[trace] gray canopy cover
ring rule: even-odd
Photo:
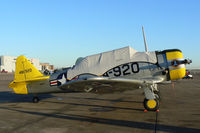
[[[85,57],[80,60],[76,62],[75,66],[71,69],[70,68],[67,74],[67,78],[70,80],[76,76],[82,74],[88,74],[86,73],[97,75],[102,75],[109,70],[115,67],[126,63],[133,62],[144,62],[157,63],[157,60],[155,52],[138,52],[134,49],[128,46],[123,48],[122,48],[106,52]]]

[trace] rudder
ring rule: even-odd
[[[43,77],[43,74],[33,66],[33,63],[32,65],[25,56],[19,56],[16,61],[15,77],[15,81],[17,82],[24,81],[28,81],[34,79],[34,78]]]
[[[27,83],[31,83],[33,81],[48,79],[49,77],[50,76],[46,76],[46,77],[38,70],[31,63],[25,56],[20,56],[16,59],[15,74],[14,81],[9,84],[9,88],[13,88],[14,92],[18,94],[28,94]]]

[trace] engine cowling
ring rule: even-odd
[[[174,49],[176,50],[172,50],[166,51],[166,56],[168,64],[169,71],[169,75],[171,80],[181,79],[185,76],[186,70],[185,66],[186,62],[183,57],[183,55],[181,51],[182,50]]]

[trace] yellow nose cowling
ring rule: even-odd
[[[168,60],[169,72],[170,78],[171,80],[182,79],[185,75],[186,70],[185,68],[185,64],[179,64],[178,62],[183,60],[183,55],[181,51],[177,50],[175,51],[166,52],[167,62]]]

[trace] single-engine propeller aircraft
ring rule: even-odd
[[[172,49],[161,51],[148,52],[147,47],[146,48],[146,52],[138,52],[132,48],[128,46],[126,47],[85,57],[86,58],[78,58],[75,65],[71,68],[60,70],[48,76],[44,75],[39,71],[23,56],[19,56],[16,60],[16,68],[14,80],[9,86],[9,88],[13,88],[14,92],[18,94],[34,94],[33,102],[37,103],[40,99],[36,95],[42,93],[65,92],[81,92],[104,93],[111,93],[117,91],[131,90],[139,88],[144,90],[144,108],[149,111],[156,111],[159,107],[159,91],[157,87],[157,84],[172,80],[181,79],[185,76],[185,64],[190,64],[191,60],[183,58],[182,52],[178,49]],[[145,35],[144,38],[145,41]]]

